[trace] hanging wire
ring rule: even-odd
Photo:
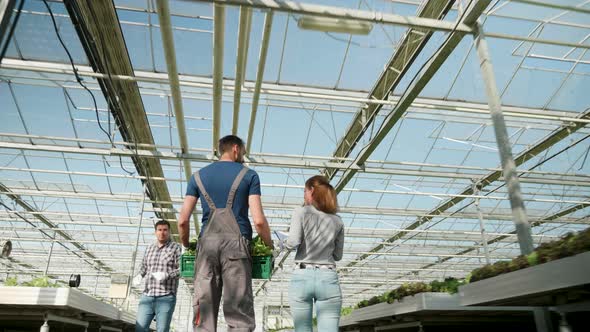
[[[109,131],[105,130],[102,125],[100,120],[99,113],[95,96],[91,90],[83,83],[83,79],[79,76],[77,68],[75,67],[73,59],[69,50],[65,44],[58,29],[56,21],[53,12],[50,7],[46,0],[42,0],[49,13],[52,21],[53,27],[59,41],[67,55],[69,61],[74,73],[77,83],[87,91],[90,95],[92,99],[94,107],[97,122],[99,127],[101,131],[105,133],[109,141],[113,147],[115,146],[113,141],[109,132],[111,127],[110,120],[110,115],[107,116],[108,122],[107,120]],[[130,175],[134,175],[136,173],[127,170],[123,165],[121,156],[119,156],[120,165],[123,170]],[[111,76],[107,65],[107,70],[110,82],[112,82]]]

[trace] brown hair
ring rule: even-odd
[[[239,149],[244,147],[244,143],[242,139],[237,136],[233,135],[227,135],[219,140],[218,150],[220,154],[221,155],[226,152],[230,151],[234,145],[238,145]]]
[[[337,198],[336,192],[326,177],[319,175],[310,178],[305,182],[305,187],[309,189],[314,189],[312,194],[313,202],[312,204],[319,210],[326,213],[332,214],[336,213],[338,209]]]
[[[155,231],[156,229],[157,231],[157,227],[160,225],[165,225],[169,228],[167,229],[170,230],[170,223],[166,220],[160,220],[158,221],[154,224]]]

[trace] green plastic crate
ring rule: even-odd
[[[272,256],[253,256],[252,273],[252,279],[270,279],[274,265],[274,260]]]
[[[181,277],[186,278],[192,278],[194,277],[194,273],[195,257],[197,256],[191,255],[184,255],[184,253],[181,257],[180,272]]]

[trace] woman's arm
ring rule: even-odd
[[[285,244],[285,249],[292,250],[302,243],[303,237],[302,220],[304,216],[303,208],[296,208],[293,213],[290,226],[288,239]]]
[[[344,235],[344,227],[341,227],[341,228],[336,238],[335,245],[335,249],[333,255],[333,257],[335,261],[339,261],[341,260],[343,255]]]

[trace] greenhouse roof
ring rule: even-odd
[[[520,255],[509,190],[503,177],[500,150],[510,146],[534,246],[588,226],[590,185],[589,137],[590,107],[590,1],[584,0],[449,0],[372,0],[299,2],[264,0],[161,1],[147,0],[75,1],[34,1],[15,2],[11,21],[1,32],[3,46],[17,15],[18,20],[0,67],[0,241],[10,239],[14,247],[10,259],[0,259],[0,276],[22,274],[34,276],[45,274],[67,282],[71,273],[82,274],[81,290],[106,300],[112,275],[136,272],[146,246],[154,241],[153,224],[159,219],[169,220],[175,228],[190,174],[216,160],[216,141],[234,132],[247,142],[247,165],[260,175],[263,205],[272,231],[287,233],[293,208],[302,205],[304,180],[316,174],[327,174],[336,189],[346,235],[343,260],[337,263],[346,307],[404,283],[465,276],[473,269],[487,263]],[[276,259],[276,270],[271,280],[254,280],[255,303],[260,317],[264,306],[288,306],[287,291],[295,254],[282,252]],[[190,284],[181,283],[175,321],[178,330],[189,322],[192,308]],[[499,146],[488,102],[499,96],[509,145]],[[304,21],[311,16],[324,25],[308,28]],[[348,33],[355,26],[371,29],[362,35]],[[328,23],[338,22],[339,32],[329,31]]]

